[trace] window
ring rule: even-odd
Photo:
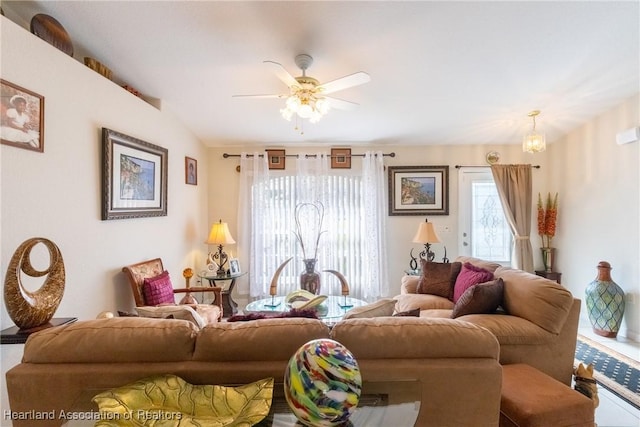
[[[510,264],[512,249],[512,234],[504,216],[503,210],[490,168],[461,168],[459,172],[459,216],[460,234],[459,251],[461,255],[476,257],[508,265]]]
[[[285,295],[300,288],[300,275],[304,270],[303,257],[317,259],[316,269],[321,275],[321,295],[341,295],[341,284],[336,276],[322,270],[336,270],[345,276],[349,284],[350,296],[369,301],[375,300],[388,291],[384,226],[385,203],[384,190],[384,171],[381,154],[365,153],[361,170],[335,171],[328,168],[328,155],[314,159],[297,158],[294,170],[264,173],[256,170],[241,184],[239,212],[247,212],[240,220],[246,233],[241,237],[243,245],[249,248],[250,276],[250,299],[263,298],[269,295],[270,282],[276,269],[289,258],[293,257],[281,273],[277,286],[277,295]],[[297,204],[320,202],[325,210],[322,228],[318,229],[317,222],[309,212],[301,220],[305,250],[304,256],[294,232],[296,228],[295,213]],[[315,254],[316,242],[319,230],[323,232],[319,239],[317,254]]]

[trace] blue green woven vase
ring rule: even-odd
[[[612,280],[610,275],[611,267],[609,263],[605,261],[601,261],[598,265],[598,277],[586,287],[586,303],[588,315],[594,331],[598,335],[606,337],[615,338],[620,328],[624,312],[625,304],[624,300],[625,295],[623,290]]]

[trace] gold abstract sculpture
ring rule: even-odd
[[[53,317],[62,299],[65,285],[65,271],[63,259],[60,251],[56,244],[45,238],[37,237],[26,240],[16,249],[10,262],[5,276],[4,291],[4,300],[10,319],[21,329],[28,329],[47,324]],[[48,249],[50,256],[48,269],[40,271],[35,269],[31,262],[31,249],[39,243],[44,244]],[[33,292],[24,288],[21,279],[22,272],[31,277],[39,277],[47,275],[42,286]]]
[[[149,420],[159,421],[156,425],[176,427],[181,426],[203,426],[214,427],[249,426],[257,424],[269,414],[273,395],[274,378],[267,378],[245,385],[234,387],[228,387],[217,385],[193,385],[172,374],[166,374],[139,380],[131,384],[98,394],[93,399],[102,415],[103,420],[96,422],[96,427],[106,426],[113,427],[119,426],[150,425]]]

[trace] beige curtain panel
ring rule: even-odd
[[[530,241],[532,198],[532,183],[531,164],[524,165],[492,165],[491,168],[506,218],[514,238],[514,242],[512,257],[512,267],[533,273],[533,263],[532,246]]]

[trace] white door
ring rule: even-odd
[[[471,256],[499,263],[505,265],[510,265],[512,242],[512,235],[504,216],[502,207],[490,168],[486,167],[464,168],[459,168],[459,253],[464,256]]]

